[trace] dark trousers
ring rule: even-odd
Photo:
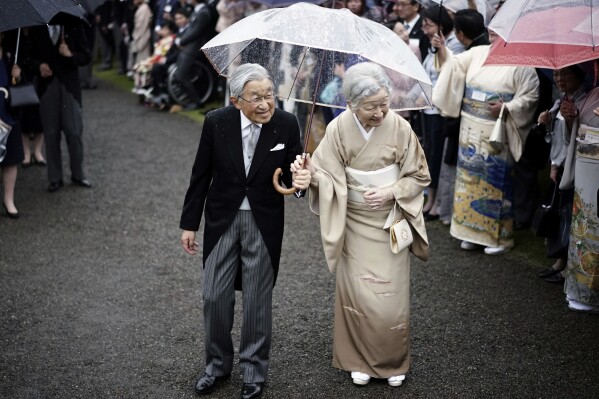
[[[72,179],[83,180],[85,176],[83,169],[82,112],[80,103],[74,97],[57,78],[53,78],[40,100],[40,114],[44,131],[44,138],[45,142],[48,180],[53,183],[63,180],[63,174],[61,148],[61,136],[63,131],[64,133],[69,154],[71,174]]]
[[[513,206],[515,222],[526,224],[531,223],[535,208],[535,199],[537,195],[537,170],[526,158],[522,157],[514,166],[514,201]]]
[[[424,143],[423,147],[429,168],[431,179],[430,187],[434,189],[438,187],[441,164],[443,160],[443,151],[445,139],[443,133],[443,117],[438,114],[425,114],[423,111],[422,115],[424,123]]]
[[[195,88],[192,79],[194,75],[194,65],[199,59],[183,52],[181,52],[177,59],[177,70],[175,75],[175,79],[181,86],[191,101],[197,105],[202,103],[201,97]]]

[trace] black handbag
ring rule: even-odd
[[[36,92],[34,84],[29,83],[16,86],[12,86],[9,88],[10,96],[9,95],[11,108],[31,105],[35,105],[39,104],[39,98]]]
[[[557,233],[555,236],[547,239],[547,257],[552,258],[566,258],[568,254],[573,205],[574,189],[569,189],[560,191],[559,222]]]
[[[537,236],[547,238],[552,238],[556,236],[559,229],[560,219],[560,215],[558,203],[556,199],[559,189],[557,184],[553,184],[553,191],[550,203],[548,204],[541,204],[534,213],[531,228],[532,230]]]

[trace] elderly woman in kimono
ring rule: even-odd
[[[513,164],[520,159],[527,135],[533,123],[533,113],[537,106],[539,81],[534,68],[522,67],[483,65],[490,50],[490,45],[477,46],[455,56],[444,45],[444,38],[440,35],[431,40],[431,44],[438,49],[437,56],[441,72],[433,91],[433,102],[445,117],[461,117],[460,128],[458,160],[453,212],[450,231],[451,235],[461,240],[461,249],[473,250],[481,246],[485,246],[484,253],[491,255],[503,254],[514,246],[513,231]],[[503,107],[507,144],[502,150],[492,147],[489,141],[494,126]],[[491,43],[496,34],[489,32]]]
[[[299,158],[290,166],[294,176],[294,187],[303,189],[309,188],[311,210],[320,216],[322,242],[329,270],[336,275],[336,286],[333,353],[333,366],[350,372],[353,383],[364,386],[372,378],[385,378],[391,386],[400,386],[409,368],[409,321],[410,251],[423,260],[428,258],[428,243],[422,212],[424,198],[423,191],[430,181],[429,171],[422,148],[409,123],[394,112],[389,112],[390,80],[379,65],[371,63],[359,63],[349,68],[345,73],[342,90],[347,102],[347,109],[327,126],[326,134],[312,157]],[[407,219],[413,235],[413,242],[410,247],[395,253],[390,249],[390,233],[385,229],[388,220]],[[300,176],[309,172],[307,180]]]

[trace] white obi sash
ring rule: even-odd
[[[389,187],[399,180],[400,172],[399,164],[393,164],[383,168],[373,171],[363,171],[351,168],[352,167],[345,167],[346,177],[348,188],[348,200],[361,203],[365,202],[362,194],[372,187],[384,188]]]

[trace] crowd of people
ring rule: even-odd
[[[373,378],[386,378],[390,386],[401,386],[409,367],[409,252],[425,260],[429,257],[425,223],[443,223],[465,252],[481,250],[488,255],[503,255],[515,247],[514,231],[531,227],[546,240],[547,256],[554,262],[538,274],[547,282],[563,284],[569,310],[599,314],[599,143],[599,90],[594,65],[579,64],[552,71],[529,67],[483,65],[497,35],[486,27],[490,16],[469,0],[465,9],[450,11],[431,2],[359,0],[330,0],[322,6],[349,9],[353,14],[382,24],[397,34],[421,62],[433,85],[432,108],[398,113],[390,112],[391,88],[387,74],[378,65],[349,57],[335,58],[331,81],[323,83],[319,99],[338,108],[317,108],[327,128],[315,142],[313,156],[300,154],[303,104],[277,104],[274,76],[257,64],[243,64],[233,71],[226,106],[207,115],[181,219],[182,245],[192,256],[200,249],[195,237],[203,212],[206,217],[203,251],[205,268],[206,369],[195,384],[197,393],[208,394],[231,372],[233,357],[230,334],[232,319],[230,302],[236,287],[244,286],[244,327],[239,357],[244,379],[242,398],[260,397],[267,374],[271,332],[271,298],[281,252],[283,201],[271,188],[272,169],[291,166],[292,176],[283,174],[286,185],[308,193],[311,209],[319,215],[327,265],[337,277],[333,365],[350,373],[353,384],[365,385]],[[200,49],[212,37],[240,19],[266,8],[263,4],[239,0],[123,0],[106,2],[89,16],[90,25],[76,20],[22,30],[18,62],[15,62],[15,31],[0,35],[0,87],[7,88],[27,82],[35,82],[40,104],[11,109],[7,96],[0,96],[0,132],[6,131],[2,161],[3,207],[10,218],[20,217],[13,198],[19,166],[41,165],[47,168],[49,193],[64,187],[60,139],[64,133],[69,153],[72,184],[92,188],[84,167],[81,108],[81,89],[96,87],[89,75],[93,41],[97,39],[102,69],[111,69],[117,58],[119,71],[135,80],[133,92],[158,110],[198,109],[204,100],[195,85],[198,62],[205,62]],[[231,146],[238,159],[223,163],[230,153],[220,131],[239,129],[241,140]],[[277,123],[288,128],[271,149],[264,139]],[[403,219],[409,224],[410,250],[397,249],[403,233],[398,226]],[[186,96],[186,102],[178,105],[169,88],[169,77]],[[366,182],[365,172],[375,173],[389,184],[374,187]],[[549,210],[557,216],[547,232],[537,229]],[[504,127],[505,139],[498,147],[492,137],[498,123]],[[537,187],[549,186],[546,194]]]

